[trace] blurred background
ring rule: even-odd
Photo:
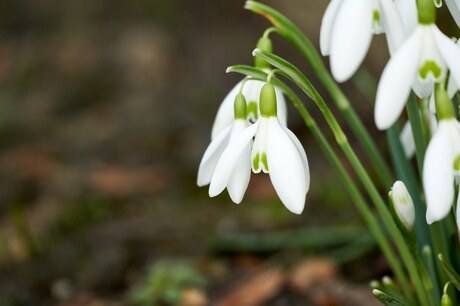
[[[289,213],[278,199],[266,175],[254,175],[242,205],[234,205],[226,194],[209,200],[206,189],[195,185],[198,164],[210,140],[211,126],[220,101],[242,76],[225,74],[226,67],[235,64],[252,64],[251,52],[268,23],[262,18],[242,9],[244,1],[226,0],[217,1],[195,0],[70,1],[28,0],[29,1],[0,1],[0,305],[190,305],[375,305],[367,285],[369,280],[389,273],[388,268],[365,229],[336,176],[293,108],[289,110],[289,127],[298,135],[306,150],[311,165],[312,183],[304,213],[300,217]],[[372,120],[372,77],[378,77],[388,56],[383,35],[375,38],[366,63],[356,79],[366,77],[369,91],[361,92],[354,79],[343,86],[380,144],[385,136],[375,132]],[[266,0],[273,6],[288,16],[317,44],[321,19],[328,1]],[[292,48],[273,34],[276,52],[296,63],[308,74],[308,67]]]

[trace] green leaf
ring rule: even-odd
[[[404,306],[406,305],[394,297],[387,294],[377,289],[375,289],[372,291],[375,297],[386,306]]]
[[[450,262],[445,259],[443,254],[438,254],[438,259],[445,272],[446,272],[453,285],[457,288],[458,291],[460,291],[460,277],[453,267]]]

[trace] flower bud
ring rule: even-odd
[[[259,104],[260,109],[260,113],[262,117],[270,117],[277,116],[277,105],[276,94],[274,86],[269,82],[267,82],[262,88],[261,90]]]
[[[260,38],[257,44],[256,48],[260,49],[264,51],[271,52],[273,51],[272,42],[270,38],[264,35],[264,36]],[[264,69],[270,69],[270,64],[261,58],[257,56],[255,58],[255,65],[257,68]]]
[[[407,230],[411,231],[413,228],[415,220],[415,211],[412,199],[404,183],[400,181],[396,181],[393,186],[389,194],[391,204],[393,205],[394,212],[401,223]]]
[[[441,299],[441,306],[453,306],[453,304],[451,299],[448,294],[444,293]]]
[[[453,303],[447,291],[449,291],[448,290],[450,283],[451,282],[447,282],[444,287],[443,294],[441,300],[441,306],[453,306]]]

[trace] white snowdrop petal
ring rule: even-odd
[[[287,128],[283,128],[286,133],[291,139],[296,146],[299,153],[302,159],[303,164],[305,173],[306,192],[308,192],[310,185],[310,177],[309,166],[307,156],[305,151],[302,145],[296,135],[291,131]]]
[[[460,27],[460,0],[445,0],[447,6],[452,16],[459,27]]]
[[[281,124],[284,126],[287,126],[287,116],[288,118],[287,104],[284,96],[282,92],[279,88],[275,87],[275,90],[277,102],[277,115]]]
[[[415,152],[415,145],[412,130],[412,128],[409,122],[406,122],[401,132],[400,137],[400,141],[404,151],[406,158],[410,159],[414,156]]]
[[[429,223],[440,220],[448,214],[452,206],[454,191],[453,183],[454,179],[453,163],[454,157],[449,136],[449,127],[442,120],[437,131],[431,140],[428,146],[425,157],[423,171],[423,183],[426,197],[427,207],[427,222]]]
[[[459,89],[459,87],[454,80],[454,78],[450,77],[449,77],[447,89],[449,97],[452,99],[455,95]]]
[[[210,183],[214,170],[219,159],[228,143],[231,126],[227,126],[214,138],[206,150],[204,154],[200,163],[198,172],[197,181],[197,185],[201,187],[206,185]]]
[[[432,29],[437,46],[443,57],[450,71],[450,76],[455,80],[456,84],[460,84],[460,48],[449,38],[445,35],[433,24]]]
[[[280,199],[289,211],[299,214],[303,211],[305,203],[306,191],[305,176],[305,172],[302,159],[295,144],[282,128],[276,117],[270,118],[267,142],[267,160],[270,178],[273,185]]]
[[[261,89],[265,83],[259,80],[248,80],[246,82],[242,92],[248,104],[250,102],[256,102],[258,105],[260,94]]]
[[[418,59],[416,55],[419,53],[420,45],[420,31],[415,31],[413,35],[406,41],[390,59],[383,72],[378,86],[374,116],[377,127],[382,130],[388,128],[397,120],[403,109],[410,92],[411,86],[414,80],[417,68]]]
[[[343,0],[333,0],[329,2],[329,3],[325,12],[321,23],[320,34],[320,46],[321,54],[324,56],[328,56],[330,51],[331,35],[334,24],[335,19],[338,11]]]
[[[390,53],[393,54],[403,43],[405,39],[405,35],[404,28],[402,21],[395,4],[392,0],[380,0],[380,7],[382,14],[382,22],[386,33],[386,37]]]
[[[210,183],[209,192],[210,197],[213,197],[221,193],[227,186],[231,178],[234,169],[241,155],[244,151],[247,145],[251,143],[252,139],[256,132],[258,125],[258,121],[256,123],[250,126],[243,131],[236,139],[229,143],[227,147],[222,154],[216,166]]]
[[[459,91],[460,87],[455,81],[453,77],[449,77],[447,89],[449,97],[452,98],[453,98],[455,94]],[[460,40],[458,40],[456,45],[460,50]],[[459,2],[459,6],[460,4],[460,0],[458,0]]]
[[[233,88],[227,95],[224,99],[219,108],[216,116],[214,121],[211,133],[211,139],[214,139],[217,135],[221,131],[232,124],[234,117],[234,104],[235,98],[239,91],[241,86],[241,81],[233,87]]]
[[[406,36],[409,36],[415,29],[418,24],[418,18],[417,13],[416,0],[395,0],[395,4],[397,8],[405,29]]]
[[[251,148],[252,140],[246,146],[240,156],[231,175],[227,188],[230,197],[234,203],[239,204],[242,200],[248,186],[250,180],[251,170]],[[247,121],[239,120],[234,123],[234,125],[230,137],[230,143],[236,140],[247,127],[248,125]]]
[[[373,34],[372,32],[373,12],[373,8],[372,1],[366,0],[344,0],[336,17],[332,31],[330,50],[330,60],[332,73],[335,79],[340,82],[348,80],[356,71],[364,59],[369,48]]]
[[[426,81],[422,81],[418,76],[416,76],[413,85],[412,83],[412,88],[417,96],[420,98],[426,98],[433,94],[434,90],[434,84],[435,84],[434,80],[430,78]]]
[[[251,143],[248,143],[241,154],[231,175],[227,188],[230,197],[234,203],[239,204],[242,200],[249,184],[251,173]]]

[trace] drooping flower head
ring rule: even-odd
[[[227,146],[233,142],[250,124],[247,118],[247,103],[241,92],[236,95],[234,102],[234,111],[233,109],[234,118],[231,124],[218,133],[211,142],[204,154],[199,167],[197,181],[197,185],[201,187],[210,184],[218,162]],[[249,183],[251,168],[251,151],[252,139],[243,149],[240,157],[235,164],[234,169],[230,176],[229,181],[226,187],[233,202],[239,204],[242,200],[245,192]]]
[[[382,130],[390,127],[397,119],[401,113],[412,88],[419,97],[428,97],[433,91],[435,83],[444,82],[448,69],[455,83],[460,83],[460,50],[455,43],[442,33],[435,24],[435,9],[431,0],[427,0],[430,6],[419,8],[419,24],[412,34],[390,59],[383,72],[378,86],[374,116],[377,127]]]
[[[220,157],[211,180],[209,191],[211,197],[218,195],[231,184],[231,179],[236,173],[236,166],[240,160],[246,156],[245,149],[254,140],[252,147],[251,159],[252,170],[256,173],[261,171],[268,173],[275,190],[283,203],[292,213],[300,214],[304,208],[306,194],[309,188],[310,180],[308,161],[305,152],[296,136],[289,130],[281,124],[277,114],[277,102],[275,88],[271,83],[266,83],[261,90],[260,99],[260,116],[257,122],[245,129],[234,141],[230,142]]]
[[[342,82],[347,80],[354,74],[361,64],[367,54],[373,35],[387,32],[387,39],[391,53],[399,45],[404,38],[404,24],[398,13],[398,8],[392,0],[332,0],[329,4],[324,15],[321,26],[320,37],[320,48],[323,56],[329,55],[332,74],[337,81]],[[406,2],[412,3],[415,7],[415,0],[406,0]],[[400,5],[408,8],[408,4]]]
[[[455,188],[454,189],[455,177],[460,175],[460,124],[455,118],[452,103],[449,98],[447,93],[441,86],[437,86],[436,93],[436,107],[439,120],[438,128],[428,146],[425,157],[423,171],[423,183],[426,197],[427,207],[426,219],[429,224],[442,219],[448,214],[453,204]]]

